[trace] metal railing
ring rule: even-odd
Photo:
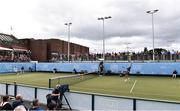
[[[70,92],[66,92],[65,95],[68,100],[70,104],[73,109],[82,110],[128,110],[132,111],[139,110],[180,110],[180,102],[176,101],[153,100],[152,100],[140,98],[120,97],[118,96],[106,95],[91,93],[87,93],[71,91]],[[9,95],[14,96],[19,93],[22,94],[24,99],[30,101],[31,101],[35,98],[38,98],[40,102],[46,104],[46,95],[52,92],[52,89],[46,88],[35,87],[31,86],[15,84],[0,83],[0,95]],[[65,100],[63,98],[63,104],[65,104]]]

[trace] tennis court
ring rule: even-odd
[[[123,96],[134,97],[147,98],[156,99],[167,100],[180,101],[180,80],[179,78],[173,79],[170,77],[162,77],[142,76],[131,76],[129,80],[126,83],[124,77],[114,76],[97,76],[92,78],[81,81],[79,81],[75,83],[70,85],[70,90],[86,92],[96,93],[112,95]],[[6,75],[0,76],[0,82],[6,82],[11,83],[16,82],[20,84],[25,84],[35,86],[44,87],[48,87],[48,82],[49,78],[57,77],[62,76],[67,76],[68,74],[58,73],[60,74],[46,73],[28,73],[30,74],[25,74],[17,76],[18,75]],[[66,83],[71,82],[70,78]],[[72,76],[72,74],[69,74],[69,76]],[[79,77],[83,78],[83,75]]]
[[[144,77],[140,76],[136,77],[134,76],[130,78],[131,79],[126,82],[125,81],[124,82],[125,78],[116,76],[103,76],[79,83],[72,86],[71,89],[76,90],[99,93],[116,95],[132,97],[148,98],[155,99],[172,100],[179,101],[180,99],[180,80],[179,78],[175,79],[173,79],[170,77]]]
[[[35,86],[42,87],[48,87],[49,81],[48,81],[49,79],[55,77],[64,76],[71,75],[68,73],[44,73],[38,72],[28,73],[27,71],[27,73],[16,75],[18,74],[1,74],[0,77],[0,82],[11,83],[17,82],[15,83],[20,84],[22,84]]]

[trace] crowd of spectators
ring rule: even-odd
[[[153,56],[152,52],[147,52],[141,51],[143,52],[119,52],[105,53],[105,60],[120,61],[130,61],[132,60],[137,61],[135,60],[141,61],[148,60],[152,60]],[[19,52],[5,51],[7,52],[0,51],[0,62],[27,62],[31,61],[31,54],[26,52]],[[70,54],[69,59],[71,61],[97,61],[103,58],[103,54],[101,53],[92,53],[88,54]],[[180,58],[180,52],[176,51],[172,52],[171,51],[168,51],[164,52],[156,52],[155,55],[155,60],[179,60]],[[50,58],[49,62],[68,61],[68,55],[66,54],[60,54],[58,55],[51,55],[51,60]]]
[[[108,60],[115,60],[113,61],[120,60],[124,61],[135,60],[143,61],[146,60],[152,60],[153,56],[153,54],[152,53],[136,52],[121,52],[115,53],[117,52],[113,52],[111,53],[105,53],[105,59]],[[90,54],[81,54],[75,55],[77,54],[71,54],[70,57],[69,56],[70,61],[96,61],[102,58],[103,58],[103,54],[101,53],[92,53]],[[155,53],[155,59],[158,60],[176,60],[180,59],[180,52],[176,52],[170,53],[172,52],[168,51],[165,53]],[[68,58],[67,54],[60,54],[62,55],[58,55],[52,56],[52,57],[50,61],[52,62],[61,61],[67,61],[68,59]]]
[[[23,100],[23,96],[21,94],[17,94],[15,98],[15,100],[10,100],[10,97],[8,95],[2,96],[2,98],[0,102],[0,110],[4,110],[3,111],[7,110],[22,111],[28,111],[26,110],[33,111],[44,111],[45,109],[41,107],[38,99],[34,99],[31,103],[30,105],[25,104]],[[48,108],[47,109],[48,111]]]
[[[0,55],[0,62],[27,62],[31,61],[30,56],[30,54],[24,52],[22,53],[17,53],[17,52],[12,54],[12,52],[2,52],[1,50]]]
[[[17,94],[15,98],[10,100],[10,97],[8,95],[2,96],[1,100],[0,101],[0,110],[6,111],[5,110],[23,111],[36,111],[53,110],[64,110],[64,108],[62,106],[62,100],[64,92],[63,91],[65,90],[64,87],[60,90],[62,91],[59,90],[60,85],[56,85],[56,88],[54,88],[51,94],[47,94],[46,96],[47,102],[46,106],[45,104],[40,104],[39,100],[37,98],[33,99],[34,100],[29,103],[28,102],[24,102],[23,97],[21,94]],[[69,108],[71,109],[70,105]]]
[[[17,62],[27,62],[31,61],[30,56],[26,54],[18,54],[20,55],[15,55],[14,58],[14,60],[12,61]]]

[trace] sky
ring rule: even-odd
[[[159,9],[159,11],[154,14],[154,31],[155,43],[154,41],[155,48],[165,48],[169,50],[180,50],[180,10],[179,3],[180,5],[180,0],[0,0],[0,33],[13,34],[19,39],[24,38],[47,39],[52,38],[56,38],[68,41],[68,27],[64,24],[71,21],[70,32],[71,36],[70,40],[71,42],[90,47],[90,52],[102,52],[102,43],[103,35],[102,30],[103,24],[102,20],[97,20],[97,18],[102,17],[110,16],[113,18],[104,20],[104,25],[105,31],[104,35],[105,41],[105,46],[106,52],[123,52],[128,50],[134,52],[143,51],[145,47],[152,50],[152,19],[151,14],[145,13],[149,10]]]

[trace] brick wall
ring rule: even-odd
[[[30,44],[29,48],[30,48],[32,55],[32,59],[31,57],[32,60],[41,61],[47,61],[48,60],[47,57],[48,56],[47,53],[47,41],[41,40],[30,40]]]
[[[40,39],[39,40],[31,39],[21,39],[22,42],[23,40],[25,45],[30,51],[31,49],[32,54],[32,58],[31,58],[32,60],[41,61],[47,61],[51,59],[52,58],[51,55],[53,53],[63,54],[67,54],[68,52],[68,42],[62,40],[56,39],[48,39],[44,40]],[[70,43],[70,54],[85,54],[89,53],[89,48],[84,46],[79,45],[74,43]]]

